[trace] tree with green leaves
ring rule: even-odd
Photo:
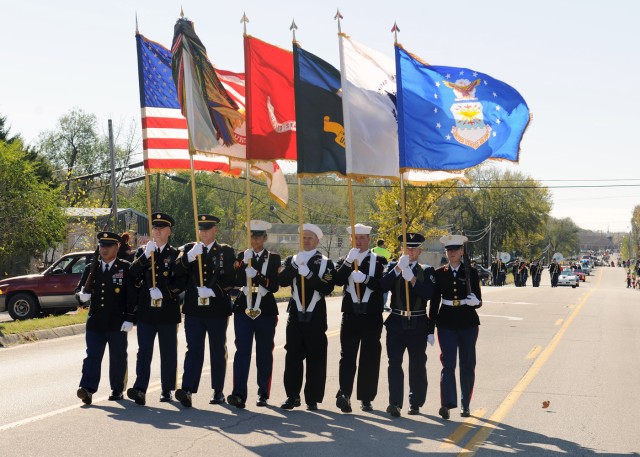
[[[549,248],[550,256],[559,251],[565,257],[575,256],[579,254],[580,248],[578,235],[580,228],[569,218],[557,219],[553,218],[549,218],[546,227],[546,238],[549,244]]]
[[[0,269],[11,274],[24,273],[28,265],[28,259],[39,254],[63,240],[65,234],[66,218],[59,206],[59,193],[40,181],[32,163],[27,159],[20,140],[10,144],[0,140],[0,215]]]

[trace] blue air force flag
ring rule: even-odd
[[[514,88],[485,74],[464,68],[433,66],[423,63],[398,45],[396,49],[397,92],[400,169],[459,170],[475,166],[488,159],[501,159],[517,162],[521,138],[530,120],[529,109],[524,99]]]

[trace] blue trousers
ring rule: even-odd
[[[86,344],[86,356],[83,362],[80,386],[94,394],[98,389],[101,376],[101,365],[107,343],[109,348],[109,377],[111,390],[116,391],[123,392],[126,386],[127,376],[127,333],[120,331],[103,331],[87,330],[85,334]]]
[[[427,360],[427,316],[412,318],[417,323],[414,329],[403,328],[402,321],[407,318],[391,314],[385,323],[386,331],[386,344],[388,359],[389,404],[402,408],[404,395],[404,372],[402,367],[405,351],[408,351],[409,365],[409,402],[411,406],[421,407],[425,404],[428,383],[426,366]]]
[[[187,351],[185,356],[182,388],[196,394],[198,390],[204,359],[204,345],[206,336],[208,336],[211,368],[211,385],[214,390],[222,393],[225,379],[227,360],[226,335],[229,317],[219,318],[203,318],[186,315],[185,320],[185,333],[187,345]]]
[[[441,405],[451,409],[457,407],[457,396],[455,371],[456,367],[456,361],[459,353],[460,370],[461,407],[469,408],[475,380],[476,353],[475,347],[479,332],[479,326],[460,329],[450,329],[438,327],[438,337],[441,350],[440,358],[442,366],[440,385],[441,397]]]
[[[158,336],[160,355],[161,383],[163,392],[169,392],[176,389],[177,367],[177,324],[157,324],[141,322],[137,324],[138,351],[137,356],[135,389],[146,392],[150,379],[151,364],[153,356],[155,337]]]
[[[261,315],[254,320],[244,313],[236,313],[234,317],[235,343],[236,349],[233,367],[233,394],[247,400],[247,384],[251,362],[251,356],[254,337],[256,342],[256,357],[258,396],[269,398],[272,378],[274,341],[275,332],[278,319],[278,315]]]

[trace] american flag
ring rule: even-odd
[[[138,34],[136,37],[137,43],[143,142],[143,156],[145,169],[149,171],[170,170],[190,170],[187,122],[181,112],[176,90],[171,71],[171,52],[165,47]],[[200,155],[196,154],[194,158],[194,169],[204,171],[230,171],[228,158],[223,156]],[[224,74],[224,85],[244,109],[244,75],[221,70],[221,78]]]

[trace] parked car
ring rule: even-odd
[[[558,286],[570,286],[573,288],[579,287],[579,283],[578,278],[573,272],[568,269],[561,271],[558,278]]]
[[[8,310],[11,317],[16,320],[23,320],[33,318],[42,312],[58,314],[62,314],[71,310],[77,309],[78,303],[75,294],[75,289],[87,264],[93,254],[92,250],[67,254],[54,263],[42,273],[13,277],[0,280],[0,311]]]
[[[490,270],[478,264],[476,264],[476,268],[478,272],[478,275],[482,285],[491,285],[492,281],[492,274]]]

